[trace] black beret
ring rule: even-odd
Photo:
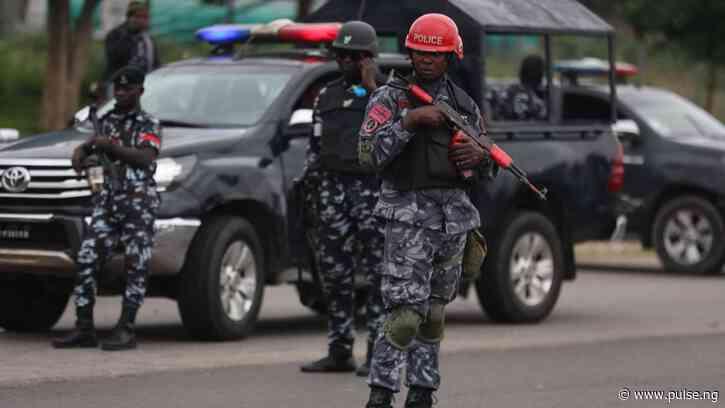
[[[113,75],[113,83],[116,85],[143,85],[145,78],[145,71],[139,67],[133,66],[127,66],[120,69]]]

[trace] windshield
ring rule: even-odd
[[[242,127],[254,125],[282,91],[294,72],[292,69],[280,67],[215,66],[185,66],[187,67],[166,68],[149,75],[145,82],[145,92],[141,99],[142,108],[163,122],[212,127]]]
[[[725,140],[725,126],[710,114],[682,97],[666,92],[643,92],[635,91],[623,93],[620,97],[629,104],[631,108],[657,132],[666,137],[677,138],[704,137],[714,139]]]

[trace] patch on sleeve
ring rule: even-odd
[[[377,104],[372,107],[369,111],[367,117],[362,126],[364,132],[368,133],[373,133],[377,128],[391,119],[393,115],[392,113],[388,108],[381,104]]]
[[[154,147],[159,148],[161,144],[159,137],[152,133],[142,133],[140,139],[141,137],[141,143],[148,143],[152,145]]]

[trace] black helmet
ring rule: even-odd
[[[360,21],[350,21],[342,25],[332,45],[332,49],[340,49],[370,52],[374,56],[378,55],[377,37],[375,29],[367,23]]]

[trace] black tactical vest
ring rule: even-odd
[[[336,80],[327,85],[327,89],[318,102],[318,113],[322,120],[321,148],[320,157],[323,169],[356,174],[370,174],[373,172],[361,166],[358,160],[358,151],[359,131],[363,121],[366,108],[369,98],[369,93],[365,96],[359,97],[348,91],[343,80]]]
[[[446,125],[435,128],[424,128],[415,131],[414,135],[403,150],[383,172],[383,178],[392,182],[397,190],[402,191],[436,188],[466,188],[467,184],[459,175],[458,171],[448,158],[448,147],[453,135],[452,130]],[[451,99],[447,102],[462,115],[472,118],[475,113],[474,102],[466,95],[464,91],[449,80],[444,78]],[[410,110],[423,105],[409,92],[407,97],[410,102]],[[472,179],[477,179],[477,174]]]

